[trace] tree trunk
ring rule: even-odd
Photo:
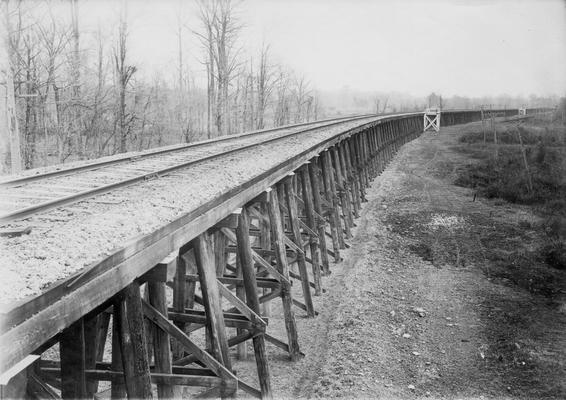
[[[13,77],[8,48],[9,48],[8,2],[5,2],[6,20],[0,21],[0,82],[5,82],[5,84],[0,86],[0,174],[13,173],[18,173],[21,169],[21,159],[18,123],[16,115]]]
[[[79,105],[80,99],[80,50],[78,16],[78,0],[71,0],[71,7],[72,37],[73,44],[72,65],[72,85],[71,130],[70,134],[73,135],[76,149],[79,159],[84,159],[85,150],[83,141],[83,137],[81,129],[81,109]]]

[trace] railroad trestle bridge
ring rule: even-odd
[[[365,199],[366,188],[381,172],[403,144],[418,137],[423,132],[423,112],[385,116],[368,116],[340,120],[308,127],[297,126],[291,139],[297,141],[301,132],[325,130],[330,133],[296,150],[294,154],[240,183],[147,234],[130,241],[103,259],[51,285],[49,289],[10,304],[1,311],[0,367],[3,396],[27,396],[31,398],[150,398],[155,383],[159,398],[176,398],[180,386],[205,387],[201,396],[231,397],[240,389],[260,399],[273,397],[265,344],[274,345],[293,362],[304,356],[301,351],[295,313],[299,312],[316,319],[313,297],[322,293],[324,277],[330,274],[334,263],[340,262]],[[25,220],[29,216],[110,191],[121,185],[112,182],[60,198],[31,203],[0,216],[3,225]],[[247,341],[252,341],[259,385],[247,383],[233,373],[230,347],[238,347],[237,354],[243,354]],[[274,337],[269,330],[269,303],[279,301],[287,337]],[[442,125],[462,124],[482,119],[481,111],[442,111]],[[175,166],[160,164],[159,172],[139,171],[130,183],[186,168],[190,163],[177,161]],[[55,344],[59,346],[59,359],[41,357]],[[505,117],[517,116],[519,110],[492,110]],[[246,147],[240,142],[226,151],[234,154]],[[195,339],[194,331],[206,331],[203,341]],[[2,182],[3,188],[16,187],[25,183]],[[275,147],[281,135],[275,135],[268,144]],[[69,176],[71,172],[63,170],[50,175]],[[104,349],[111,349],[111,361],[104,357]],[[205,155],[197,161],[209,160],[213,156]],[[251,136],[242,136],[237,140],[251,140]],[[106,389],[99,382],[112,382]]]

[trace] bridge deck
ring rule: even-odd
[[[33,228],[30,234],[16,238],[0,237],[0,263],[6,266],[3,277],[5,283],[0,288],[0,307],[7,307],[15,300],[40,293],[48,285],[96,263],[126,245],[129,240],[138,236],[148,234],[253,179],[265,171],[276,167],[305,150],[339,134],[377,118],[358,121],[332,128],[321,129],[299,139],[290,139],[275,146],[264,146],[261,151],[251,150],[236,154],[220,161],[214,160],[133,186],[127,187],[74,204],[36,215],[23,224]],[[45,191],[57,190],[57,186],[46,185]]]

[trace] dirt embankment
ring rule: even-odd
[[[513,205],[497,200],[475,199],[471,190],[452,185],[458,166],[466,161],[466,156],[453,149],[466,127],[444,128],[438,135],[428,134],[405,146],[385,172],[373,184],[351,247],[346,253],[346,261],[333,268],[333,274],[324,282],[327,290],[316,302],[320,315],[313,321],[298,316],[301,347],[307,355],[301,362],[289,363],[279,351],[269,348],[274,392],[282,398],[484,398],[566,399],[566,280],[564,272],[551,268],[538,256],[537,249],[544,245],[544,235],[536,227],[537,218],[529,207]],[[278,321],[274,318],[270,329],[277,329]]]

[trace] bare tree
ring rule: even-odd
[[[190,106],[190,102],[188,98],[189,94],[190,81],[184,64],[183,49],[183,24],[181,20],[180,11],[177,20],[178,53],[178,89],[178,103],[176,107],[175,118],[177,122],[180,133],[180,137],[183,142],[191,142],[194,132],[192,130],[192,120]]]
[[[84,158],[84,153],[86,152],[85,143],[83,142],[81,106],[80,105],[81,93],[80,72],[81,68],[80,45],[79,20],[78,15],[78,0],[71,0],[71,12],[72,40],[73,48],[71,58],[72,89],[71,100],[71,122],[72,130],[75,134],[76,149],[78,153],[79,158]]]
[[[276,93],[277,97],[276,104],[274,112],[274,125],[279,126],[287,124],[290,122],[290,97],[289,93],[290,79],[288,73],[284,69],[280,67],[278,73],[276,88]]]
[[[274,87],[274,75],[271,67],[269,63],[269,46],[264,44],[260,52],[259,67],[257,78],[257,120],[256,129],[264,129],[264,118],[266,109]]]
[[[19,63],[18,71],[19,75],[16,79],[18,83],[17,97],[23,100],[24,105],[23,116],[23,124],[19,124],[23,131],[24,144],[23,148],[24,164],[25,168],[30,168],[33,166],[36,152],[36,144],[38,129],[38,103],[37,99],[38,95],[39,83],[38,60],[40,52],[36,35],[28,29],[23,36],[21,41],[22,49],[15,49]]]
[[[3,17],[0,21],[0,128],[0,174],[20,172],[21,168],[21,163],[20,142],[18,124],[16,113],[12,68],[9,48],[11,47],[9,41],[10,31],[8,1],[4,2]]]
[[[72,141],[78,134],[73,116],[65,119],[65,112],[69,104],[62,98],[60,85],[58,83],[58,72],[63,63],[63,55],[70,40],[70,36],[68,28],[59,23],[49,8],[50,21],[49,25],[37,25],[39,43],[41,47],[40,60],[42,60],[46,75],[44,81],[37,80],[37,89],[38,99],[37,106],[41,115],[41,123],[44,133],[44,144],[46,148],[48,138],[47,129],[53,129],[57,137],[57,152],[59,161],[62,162],[73,153]],[[55,106],[50,108],[50,103]],[[75,100],[73,93],[71,98]],[[71,104],[71,109],[75,107]]]
[[[201,0],[199,7],[199,16],[201,23],[204,27],[205,33],[203,34],[196,32],[194,33],[198,36],[206,51],[206,59],[205,63],[207,72],[207,135],[209,139],[213,136],[212,128],[214,124],[215,115],[216,79],[215,56],[214,58],[215,45],[213,33],[213,27],[216,10],[216,4],[207,2],[206,0]]]
[[[278,125],[317,118],[320,107],[319,99],[309,87],[305,78],[295,79],[292,71],[271,64],[269,46],[264,44],[257,56],[248,56],[244,63],[238,43],[242,26],[238,20],[236,3],[232,0],[199,0],[200,33],[196,33],[204,48],[202,64],[206,67],[207,85],[199,88],[188,62],[184,29],[190,29],[178,18],[178,71],[171,80],[158,76],[148,81],[140,77],[130,59],[128,28],[125,0],[123,0],[116,36],[112,41],[102,35],[103,26],[91,33],[79,19],[79,0],[68,0],[62,3],[50,2],[28,3],[24,1],[8,2],[18,6],[11,21],[15,27],[10,33],[7,50],[10,56],[0,59],[0,82],[13,82],[13,94],[2,97],[10,100],[0,108],[2,125],[15,121],[21,130],[21,150],[26,168],[36,167],[39,160],[46,164],[93,157],[191,140],[200,135],[209,137],[254,129],[261,129],[272,123]],[[0,142],[4,170],[7,164],[9,136],[2,136]],[[11,70],[5,68],[6,60],[11,60]],[[11,112],[14,118],[5,117]]]
[[[98,157],[103,155],[105,146],[103,137],[103,131],[101,127],[103,115],[109,111],[108,98],[110,95],[110,89],[106,84],[107,62],[104,55],[104,44],[101,29],[99,25],[97,32],[97,52],[94,81],[96,82],[96,86],[91,89],[91,95],[87,101],[89,105],[87,109],[89,112],[89,117],[85,119],[85,147],[89,149],[89,141],[93,154]]]
[[[311,98],[310,90],[308,80],[302,75],[294,80],[293,97],[295,104],[295,115],[294,122],[303,122],[307,116],[307,112]]]
[[[126,5],[123,1],[120,17],[118,37],[118,42],[114,49],[114,57],[116,77],[117,93],[116,126],[118,130],[119,145],[119,152],[127,152],[127,140],[130,128],[130,123],[134,117],[126,115],[126,89],[132,77],[137,70],[135,66],[127,65],[126,61],[127,53],[127,26]]]
[[[242,27],[235,15],[235,8],[232,0],[199,0],[200,12],[199,17],[206,33],[196,33],[206,50],[208,58],[206,63],[208,75],[208,82],[209,116],[214,113],[214,124],[219,135],[223,135],[230,132],[230,115],[229,86],[237,65],[237,60],[239,51],[236,47],[238,36]],[[215,97],[215,101],[214,111],[211,99]]]

